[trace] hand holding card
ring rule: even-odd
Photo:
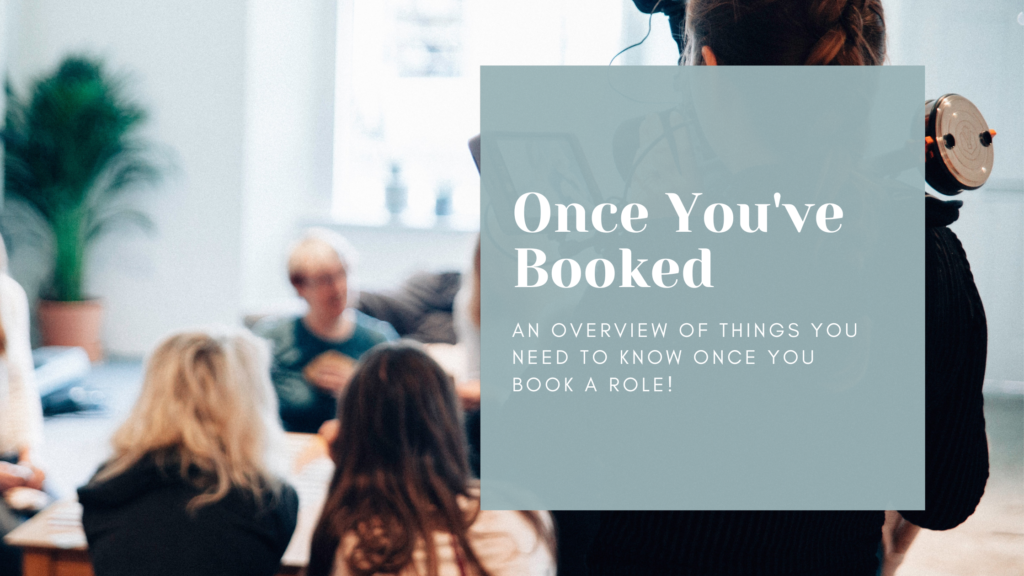
[[[336,395],[341,393],[350,380],[355,370],[356,361],[348,356],[333,350],[328,350],[318,356],[306,366],[303,372],[303,377],[312,384],[324,390]]]

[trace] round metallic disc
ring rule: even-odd
[[[983,185],[991,173],[994,156],[994,145],[989,137],[987,146],[983,144],[983,134],[988,134],[989,128],[981,113],[974,104],[964,97],[954,94],[950,94],[940,97],[936,104],[935,129],[935,138],[940,143],[937,147],[943,162],[949,170],[951,175],[967,189],[974,189]]]

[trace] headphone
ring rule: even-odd
[[[684,47],[684,39],[682,33],[682,27],[685,20],[686,6],[686,0],[633,0],[636,7],[640,12],[647,14],[662,13],[668,15],[672,36],[676,43],[681,55]]]

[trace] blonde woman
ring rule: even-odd
[[[224,329],[174,334],[159,344],[149,359],[140,396],[126,422],[117,431],[112,440],[114,455],[78,493],[83,507],[83,522],[96,575],[144,574],[151,575],[273,575],[295,528],[298,502],[296,492],[279,478],[271,454],[280,453],[281,428],[277,415],[277,402],[269,376],[269,351],[265,342],[243,330]]]
[[[2,537],[20,522],[20,517],[8,508],[2,496],[13,489],[24,487],[38,489],[42,487],[44,474],[34,463],[33,458],[42,438],[42,414],[40,398],[36,389],[29,333],[29,311],[26,293],[18,283],[7,274],[7,254],[2,239],[0,239],[0,574],[20,573],[20,556],[17,550],[2,544]]]

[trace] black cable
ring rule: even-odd
[[[630,49],[640,46],[649,36],[652,30],[653,15],[657,10],[658,6],[662,3],[663,0],[658,0],[651,10],[649,14],[648,28],[647,32],[640,41],[624,48],[614,55],[610,61],[609,66],[613,65],[614,62],[617,57]]]

